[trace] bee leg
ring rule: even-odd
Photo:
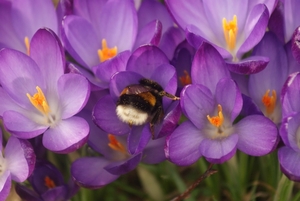
[[[154,124],[152,123],[150,123],[150,129],[152,137],[152,139],[153,141],[155,136],[154,135]]]
[[[155,124],[159,122],[160,122],[164,115],[164,113],[162,107],[163,106],[159,106],[153,116],[152,120],[150,122],[150,130],[152,135],[152,139],[153,139],[155,138],[154,133],[155,135],[154,126]]]

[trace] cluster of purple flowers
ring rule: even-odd
[[[232,158],[238,150],[252,156],[263,156],[278,148],[278,157],[282,172],[292,180],[300,181],[300,79],[300,14],[297,10],[300,4],[297,0],[249,0],[245,1],[225,0],[165,0],[165,5],[155,0],[60,0],[56,6],[49,0],[0,0],[0,14],[2,21],[0,28],[0,114],[5,132],[3,139],[5,150],[0,162],[0,200],[5,200],[9,193],[12,180],[22,182],[28,179],[32,189],[18,183],[16,190],[24,200],[67,200],[77,192],[79,187],[98,188],[112,182],[122,175],[136,168],[140,162],[154,164],[167,160],[177,165],[191,165],[201,157],[212,163],[220,164]],[[83,156],[73,162],[70,169],[72,177],[68,183],[64,182],[61,173],[46,159],[45,150],[61,154],[71,153],[86,144],[93,149],[92,154]],[[156,86],[140,86],[144,78]],[[133,96],[120,104],[120,98],[124,94]],[[117,106],[126,102],[125,106],[116,111]],[[125,122],[123,116],[134,119]],[[152,108],[151,112],[142,103]],[[179,123],[184,116],[184,122]]]

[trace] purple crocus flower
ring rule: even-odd
[[[2,117],[5,128],[16,137],[27,139],[32,138],[44,133],[43,138],[43,145],[48,149],[55,152],[64,153],[73,151],[86,142],[89,131],[89,127],[85,119],[73,116],[80,111],[86,103],[89,96],[90,90],[89,84],[85,77],[74,73],[64,74],[65,60],[62,47],[56,35],[51,31],[47,29],[41,29],[36,32],[31,41],[30,57],[18,51],[9,49],[2,49],[0,52],[0,81],[1,85],[0,92],[1,96],[0,103],[0,116]]]
[[[28,179],[29,182],[34,190],[32,190],[22,185],[18,184],[16,186],[16,191],[20,197],[24,200],[39,201],[49,200],[62,201],[70,199],[79,189],[79,186],[75,184],[72,178],[69,183],[65,183],[63,176],[61,173],[54,165],[47,161],[37,161],[35,168],[32,174]]]
[[[31,1],[15,0],[8,1],[0,1],[0,14],[1,18],[0,31],[0,49],[6,47],[18,50],[24,53],[29,54],[30,50],[30,42],[33,36],[38,29],[46,27],[52,30],[57,34],[59,33],[60,26],[53,2],[50,0],[41,1],[35,0]]]
[[[133,47],[137,33],[137,14],[133,2],[130,0],[111,0],[89,1],[74,0],[73,5],[73,15],[66,16],[63,21],[63,30],[62,32],[64,44],[66,49],[70,54],[79,64],[79,70],[94,84],[102,88],[108,88],[109,79],[112,74],[118,71],[125,70],[127,60],[130,54],[129,52]]]
[[[250,96],[266,117],[270,118],[275,124],[280,124],[282,117],[280,97],[281,90],[288,76],[288,62],[286,53],[283,44],[275,35],[270,32],[267,32],[261,42],[256,46],[253,52],[254,55],[259,55],[266,56],[270,58],[270,62],[264,70],[256,74],[249,75],[249,92]]]
[[[142,152],[131,154],[127,148],[127,134],[121,136],[117,136],[113,134],[109,134],[97,127],[92,121],[89,109],[84,109],[79,115],[85,118],[89,123],[91,130],[89,137],[88,144],[93,150],[101,154],[101,156],[89,156],[78,159],[71,165],[71,173],[76,182],[83,187],[92,188],[98,188],[108,184],[117,179],[120,175],[125,174],[134,169],[141,161],[149,164],[153,164],[161,162],[166,159],[164,153],[164,148],[165,138],[159,138],[159,139],[150,141]]]
[[[230,77],[229,71],[225,67],[225,62],[217,50],[207,43],[205,41],[197,51],[193,60],[191,72],[192,84],[187,86],[182,90],[180,102],[182,109],[188,120],[179,125],[171,135],[167,138],[165,152],[170,161],[178,165],[190,165],[203,156],[211,163],[222,163],[232,157],[238,149],[247,154],[255,156],[259,156],[264,155],[272,151],[278,140],[277,129],[274,123],[267,118],[261,115],[252,115],[245,117],[237,123],[233,124],[234,121],[239,114],[242,108],[242,96],[236,84]]]
[[[269,25],[270,30],[275,33],[278,38],[283,42],[286,43],[290,41],[292,37],[293,33],[298,26],[300,26],[300,14],[298,10],[299,6],[300,6],[300,2],[296,0],[280,0],[276,8],[270,18]]]
[[[8,141],[4,150],[4,155],[0,154],[0,168],[1,172],[0,187],[0,200],[4,201],[10,192],[11,184],[11,180],[18,182],[23,182],[29,177],[33,170],[35,165],[35,160],[36,160],[34,152],[30,143],[26,140],[16,138],[11,136]],[[2,132],[0,129],[0,142],[2,146]],[[1,151],[3,148],[1,145]]]
[[[268,59],[263,57],[251,57],[241,61],[242,55],[252,49],[262,38],[265,32],[269,19],[269,15],[273,10],[278,0],[265,1],[267,0],[260,0],[254,1],[250,0],[237,2],[233,0],[227,0],[223,1],[213,0],[208,1],[204,0],[192,0],[188,1],[178,0],[166,0],[166,3],[177,24],[186,31],[188,42],[197,49],[203,41],[207,41],[214,45],[214,46],[224,58],[228,60],[228,66],[231,71],[241,74],[249,74],[258,72],[266,66]]]
[[[299,134],[300,110],[299,102],[300,100],[299,92],[300,88],[299,89],[300,83],[300,73],[297,72],[290,75],[287,80],[282,90],[281,97],[282,106],[283,114],[283,118],[280,130],[280,135],[285,145],[278,150],[278,155],[280,166],[282,171],[286,176],[292,180],[296,181],[300,181],[300,176],[299,165],[300,157]]]
[[[134,84],[138,84],[141,79],[146,78],[155,81],[167,92],[171,94],[175,94],[177,87],[177,79],[174,67],[170,65],[168,59],[158,47],[149,45],[145,45],[137,49],[130,58],[127,65],[127,71],[117,73],[111,78],[110,87],[110,94],[105,96],[99,100],[95,106],[93,113],[95,123],[106,132],[116,135],[123,135],[129,133],[128,140],[128,148],[130,153],[132,154],[140,152],[146,145],[150,139],[152,134],[154,138],[160,138],[170,133],[175,127],[179,119],[180,113],[178,105],[179,101],[172,102],[172,100],[164,97],[162,105],[164,114],[160,123],[154,125],[154,129],[153,134],[150,130],[150,126],[147,121],[139,126],[134,126],[130,127],[129,124],[120,120],[116,113],[117,102],[123,90],[128,86]]]

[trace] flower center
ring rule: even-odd
[[[44,179],[44,185],[49,189],[55,188],[56,186],[54,181],[48,176],[47,175]]]
[[[46,99],[43,92],[38,85],[36,88],[37,92],[32,96],[28,93],[26,94],[32,105],[42,113],[42,114],[47,115],[50,111],[50,109]]]
[[[210,117],[208,114],[207,117],[208,121],[214,126],[218,128],[220,128],[220,125],[221,127],[224,121],[224,119],[222,111],[222,107],[219,103],[218,108],[218,115],[216,116]]]
[[[238,31],[237,17],[238,16],[234,15],[232,20],[231,21],[227,21],[227,19],[225,18],[222,19],[223,29],[224,36],[227,46],[227,48],[231,51],[233,51],[235,49],[236,43],[236,39]]]
[[[191,81],[191,77],[190,76],[186,70],[183,71],[184,75],[179,77],[179,80],[182,85],[183,86],[193,83]]]
[[[26,53],[29,57],[30,53],[30,44],[29,39],[27,36],[24,38],[24,42],[26,49]]]
[[[272,95],[270,96],[269,97],[270,89],[268,89],[262,98],[262,102],[264,105],[265,106],[267,115],[271,115],[273,112],[275,108],[276,104],[276,98],[277,100],[276,91],[274,90],[272,90]]]
[[[108,48],[107,45],[107,43],[105,39],[102,39],[102,49],[98,49],[98,54],[100,61],[101,62],[105,61],[111,58],[112,58],[117,55],[117,48],[116,46],[112,48]]]
[[[108,134],[108,137],[109,141],[108,146],[112,149],[116,151],[118,151],[122,153],[126,154],[127,152],[126,148],[122,145],[123,144],[119,142],[114,135],[110,134]]]

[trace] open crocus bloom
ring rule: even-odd
[[[267,59],[263,57],[259,57],[249,58],[241,63],[241,58],[243,54],[252,49],[262,38],[268,23],[269,16],[276,4],[276,0],[270,1],[242,1],[226,0],[222,1],[212,0],[194,0],[188,1],[166,0],[167,5],[178,25],[186,31],[188,42],[197,49],[203,41],[208,41],[216,48],[222,56],[230,62],[229,65],[231,71],[244,74],[248,74],[260,71],[264,68],[267,61]],[[237,62],[241,65],[236,66]]]
[[[168,158],[174,163],[178,165],[190,165],[203,156],[211,163],[222,163],[231,158],[238,149],[247,154],[255,156],[259,156],[267,154],[272,151],[277,144],[278,140],[277,129],[275,124],[267,118],[261,115],[252,115],[245,117],[234,125],[234,122],[242,108],[242,96],[236,84],[229,76],[229,71],[223,66],[226,65],[221,56],[212,46],[204,42],[197,51],[194,58],[191,71],[192,84],[188,85],[182,90],[180,102],[183,112],[188,120],[179,125],[171,135],[167,138],[165,151]]]
[[[0,105],[0,112],[5,128],[15,136],[19,138],[29,139],[44,133],[43,139],[43,143],[45,147],[53,151],[63,153],[73,151],[86,142],[89,131],[89,127],[86,121],[80,117],[72,117],[83,108],[89,96],[90,90],[89,84],[85,77],[78,74],[64,74],[65,61],[61,45],[55,34],[51,31],[47,29],[39,29],[33,37],[30,44],[30,57],[18,51],[9,49],[2,49],[0,52],[0,79],[1,85],[0,92],[1,96]]]
[[[8,139],[3,156],[1,151],[0,154],[0,200],[5,200],[8,195],[10,191],[11,185],[11,180],[18,182],[24,182],[30,175],[34,169],[36,157],[34,153],[33,148],[27,140],[19,139],[12,136]],[[2,133],[0,129],[0,144],[2,145]]]

